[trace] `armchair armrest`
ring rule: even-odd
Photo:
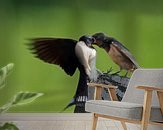
[[[110,89],[108,88],[112,89],[116,89],[118,87],[111,85],[102,84],[96,83],[87,83],[88,86],[93,87],[98,87],[105,88]]]
[[[144,86],[139,86],[135,87],[138,89],[142,89],[146,91],[156,91],[163,92],[163,89],[158,87],[154,87]]]
[[[115,91],[117,87],[115,86],[103,84],[93,83],[87,83],[87,85],[91,87],[95,87],[94,98],[94,100],[100,100],[101,98],[101,97],[102,88],[107,88],[109,93],[109,95],[111,99],[111,100],[116,101],[118,101],[117,94],[116,96],[116,91]]]

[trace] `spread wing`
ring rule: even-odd
[[[72,76],[74,73],[77,67],[78,62],[77,58],[75,54],[75,46],[77,42],[77,41],[71,39],[53,38],[34,38],[36,39],[31,39],[31,43],[29,45],[30,49],[31,49],[33,54],[35,54],[35,58],[36,57],[48,63],[53,64],[59,65],[67,74]]]
[[[130,59],[137,68],[141,68],[140,67],[133,56],[128,49],[119,42],[116,40],[114,40],[114,42],[113,40],[111,44],[117,48],[119,51],[120,49],[120,53],[121,51],[126,57]]]

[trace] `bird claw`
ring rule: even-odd
[[[113,72],[113,68],[111,66],[109,70],[108,69],[106,73],[109,74],[112,70]]]
[[[120,73],[121,71],[122,70],[118,71],[114,73],[112,73],[112,75],[116,75]]]
[[[128,73],[128,70],[125,75],[122,77],[127,77]]]

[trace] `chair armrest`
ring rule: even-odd
[[[105,88],[110,89],[108,88],[112,89],[116,89],[118,87],[111,85],[102,84],[96,83],[87,83],[88,86],[93,87],[98,87]]]
[[[158,87],[154,87],[144,86],[139,86],[135,87],[138,89],[142,89],[146,91],[156,91],[163,92],[163,89]]]
[[[102,87],[103,88],[107,88],[109,93],[109,95],[112,101],[118,101],[118,100],[115,89],[118,88],[116,86],[103,84],[93,83],[87,83],[87,85],[91,87],[95,87],[94,98],[94,100],[100,100],[101,98]]]

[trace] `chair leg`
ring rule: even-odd
[[[93,115],[93,119],[92,126],[92,130],[96,130],[96,129],[98,118],[95,114],[94,112]]]
[[[145,91],[144,99],[143,112],[141,124],[141,130],[147,130],[148,125],[150,117],[151,106],[152,96],[152,91],[148,90],[150,91]]]
[[[163,115],[163,92],[157,92],[158,97],[161,110],[161,111]]]
[[[127,126],[126,126],[125,122],[121,121],[122,126],[124,130],[127,130]]]
[[[147,130],[148,124],[142,124],[141,129],[142,130]]]
[[[112,88],[109,88],[108,90],[110,98],[111,98],[111,101],[118,101],[117,95],[116,94],[116,90]]]

